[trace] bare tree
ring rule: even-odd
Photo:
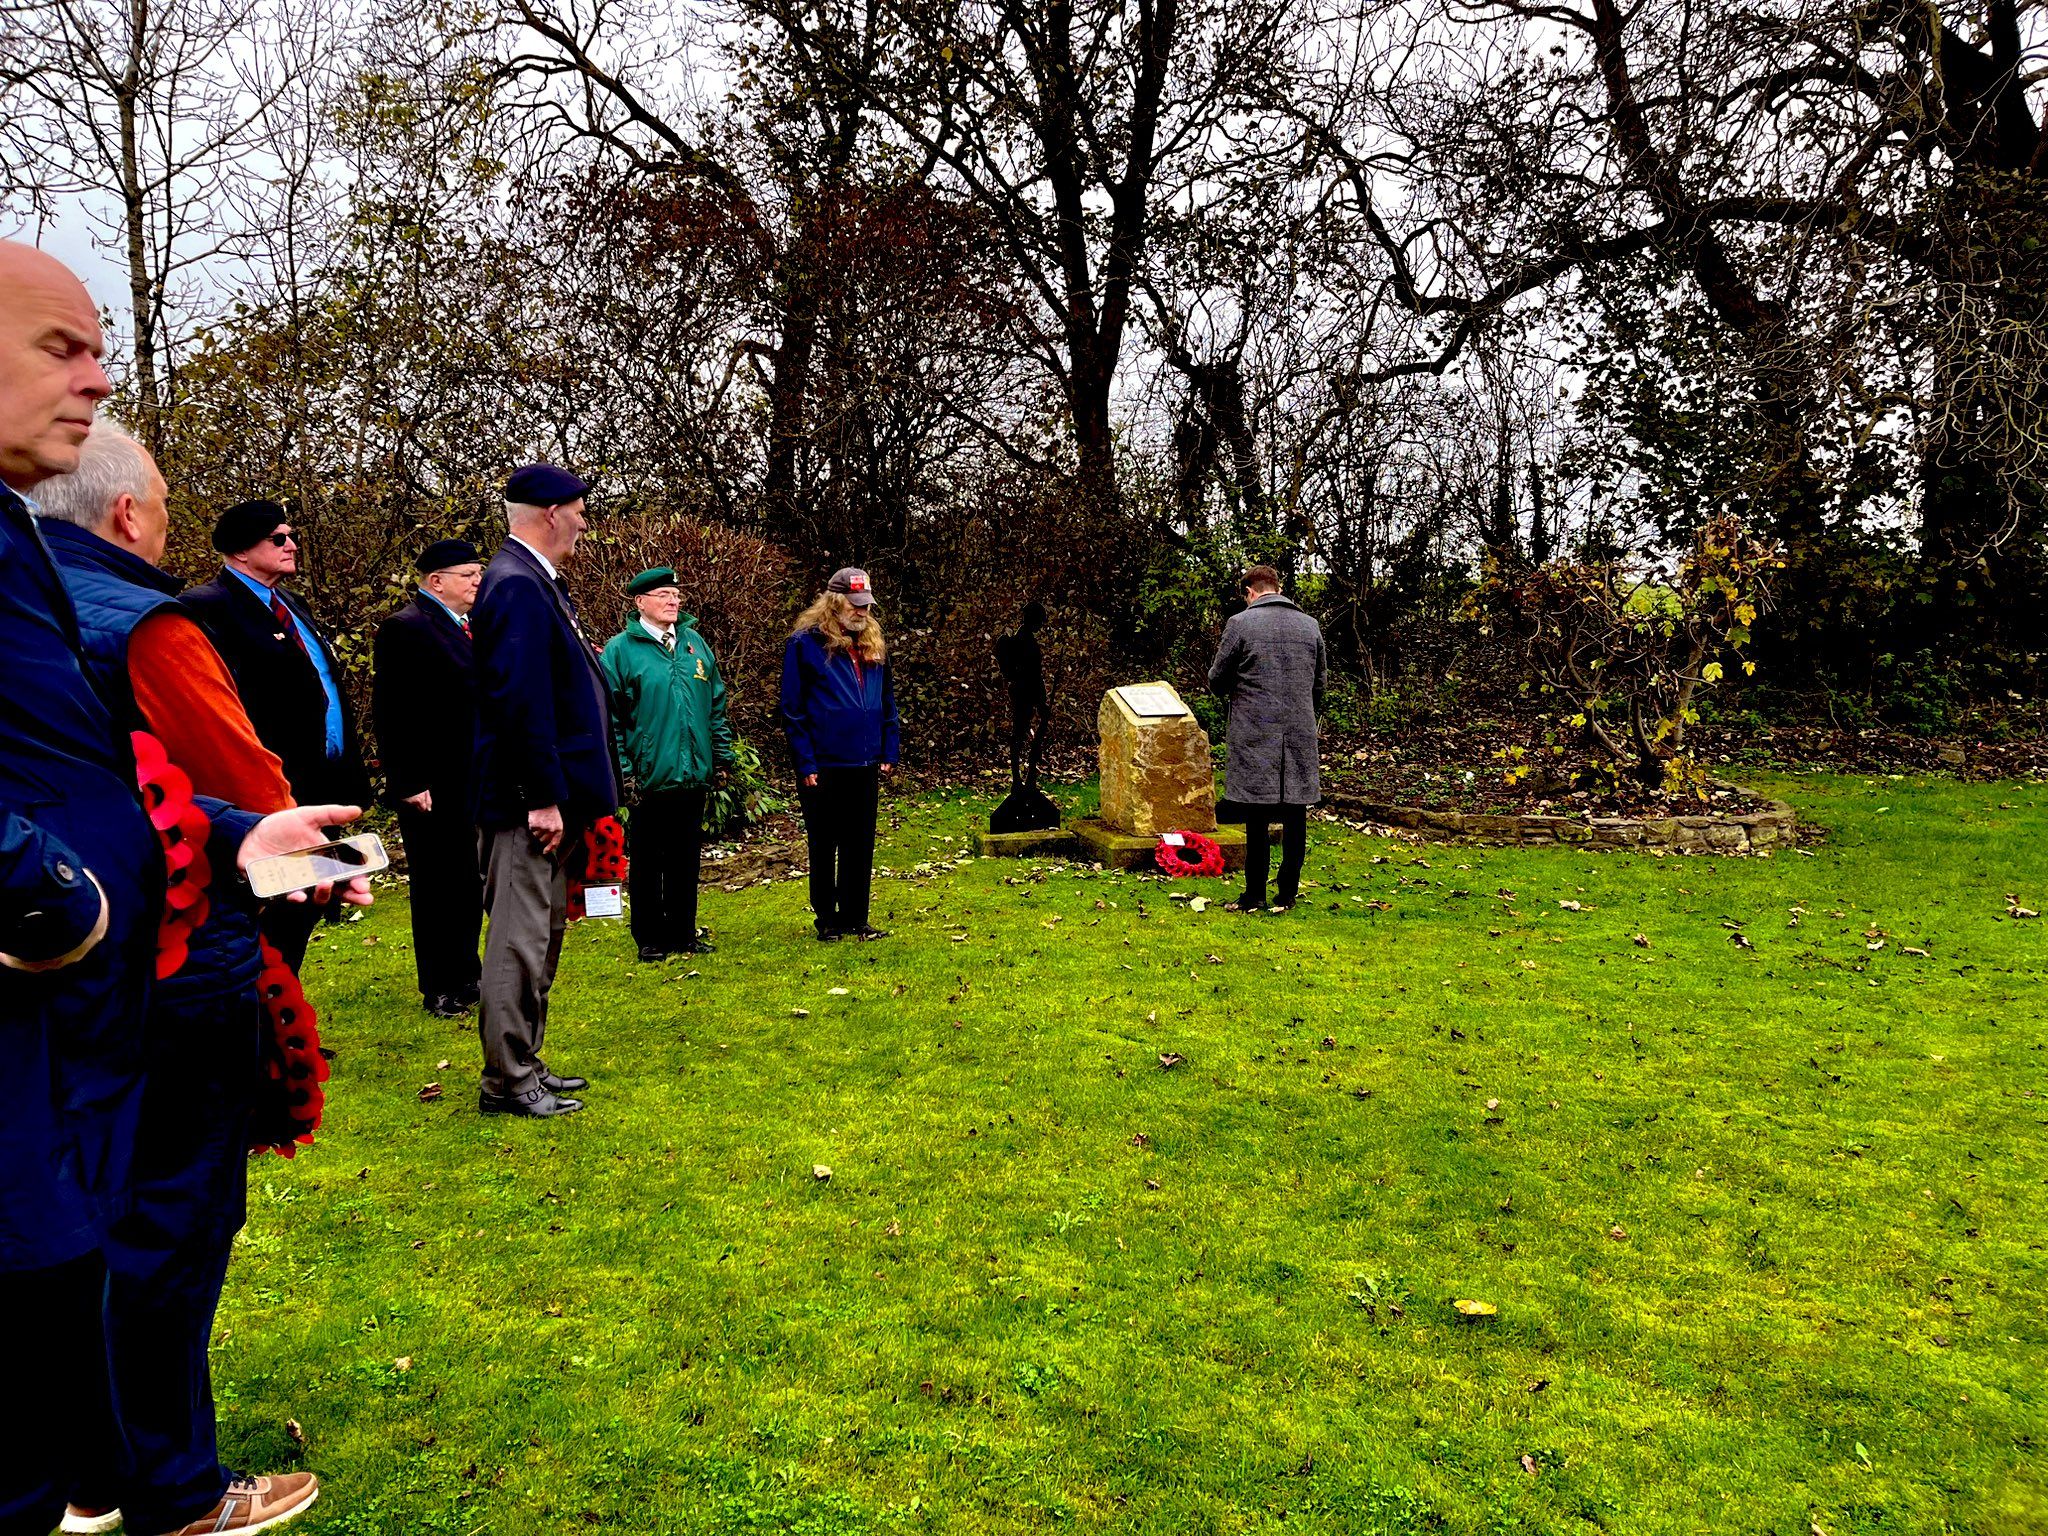
[[[246,158],[255,152],[255,128],[282,94],[302,53],[284,47],[292,32],[271,0],[5,0],[0,19],[11,39],[0,123],[0,156],[46,211],[54,199],[77,197],[105,243],[118,252],[126,273],[133,389],[143,431],[154,442],[160,419],[176,398],[181,305],[206,278],[200,270],[239,251],[245,232],[232,207],[247,178],[264,174]],[[308,24],[294,22],[302,46]]]

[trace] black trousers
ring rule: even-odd
[[[808,847],[811,901],[817,922],[825,927],[847,930],[863,927],[868,923],[878,801],[879,769],[872,765],[864,768],[822,768],[816,786],[799,789]]]
[[[104,1325],[105,1269],[102,1256],[96,1252],[64,1264],[35,1270],[0,1271],[0,1315],[12,1320],[8,1345],[8,1398],[17,1408],[8,1416],[14,1427],[0,1437],[0,1536],[47,1536],[60,1519],[69,1493],[103,1447],[97,1438],[81,1433],[81,1427],[100,1423],[106,1349]]]
[[[631,932],[637,946],[679,953],[695,941],[706,791],[701,788],[668,790],[644,794],[631,810],[628,882]]]
[[[1270,858],[1270,821],[1280,821],[1283,830],[1282,849],[1275,899],[1282,906],[1296,901],[1305,857],[1307,807],[1295,805],[1244,806],[1247,850],[1245,901],[1247,905],[1264,904]]]
[[[477,827],[466,808],[436,806],[431,812],[400,806],[397,819],[407,859],[416,976],[423,999],[445,997],[465,1000],[475,997],[480,974],[479,947],[483,913],[483,881],[477,853]]]
[[[70,1484],[70,1498],[89,1507],[120,1506],[127,1527],[141,1532],[176,1529],[215,1505],[229,1478],[218,1457],[209,1347],[235,1235],[245,1221],[249,1100],[258,1066],[261,1008],[252,996],[234,996],[151,1010],[147,1074],[137,1134],[130,1210],[115,1222],[105,1245],[107,1373],[101,1383],[91,1465]]]
[[[320,923],[333,905],[321,906],[310,902],[290,902],[280,898],[269,902],[258,916],[261,934],[278,951],[288,967],[296,974],[300,973],[313,929]]]

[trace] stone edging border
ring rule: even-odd
[[[1741,854],[1793,844],[1798,815],[1789,803],[1763,796],[1761,809],[1732,815],[1687,815],[1649,818],[1528,815],[1442,811],[1383,804],[1345,796],[1327,796],[1324,807],[1374,823],[1411,831],[1430,841],[1478,841],[1511,845],[1567,844],[1604,848],[1663,848],[1677,851]],[[1715,780],[1716,788],[1739,788]]]

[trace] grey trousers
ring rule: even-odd
[[[566,858],[570,843],[566,836],[554,855],[541,853],[524,825],[480,833],[480,855],[484,876],[484,902],[489,921],[480,981],[479,1029],[483,1048],[482,1092],[493,1097],[519,1096],[538,1090],[550,995],[561,953],[567,913]]]

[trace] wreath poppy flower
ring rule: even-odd
[[[629,869],[623,826],[614,815],[598,818],[585,832],[578,853],[567,870],[568,890],[567,921],[574,922],[585,916],[584,890],[587,885],[623,885]]]
[[[1154,861],[1165,875],[1175,878],[1195,878],[1216,877],[1224,873],[1224,861],[1221,846],[1213,839],[1197,832],[1183,831],[1163,835],[1154,850]],[[1178,846],[1166,840],[1168,836],[1176,836],[1183,840]]]

